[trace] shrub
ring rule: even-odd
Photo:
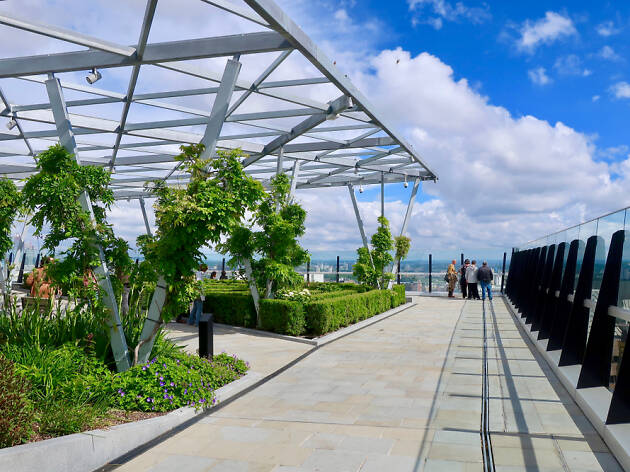
[[[399,306],[406,303],[405,285],[400,285],[396,285],[396,283],[393,287],[392,304],[392,308]]]
[[[256,313],[252,297],[249,293],[231,292],[220,292],[207,292],[205,296],[204,307],[204,312],[209,313],[213,313],[215,322],[223,323],[238,326],[255,328],[256,324]]]
[[[245,281],[229,279],[221,280],[203,279],[203,287],[205,292],[216,291],[224,292],[229,291],[249,292],[249,287]]]
[[[304,306],[301,302],[288,300],[265,299],[261,300],[260,309],[261,324],[263,329],[277,333],[293,335],[295,336],[303,334],[306,326]]]
[[[386,311],[392,307],[392,291],[386,290],[372,290],[372,291],[315,301],[305,306],[307,331],[317,336],[349,325]]]
[[[30,389],[27,379],[15,371],[13,362],[0,355],[0,448],[13,446],[28,440],[33,431],[34,412],[29,397]]]
[[[157,357],[145,364],[136,366],[125,372],[114,375],[111,388],[114,395],[113,405],[124,410],[157,411],[168,411],[188,405],[198,408],[204,408],[215,403],[214,390],[244,375],[249,366],[243,361],[227,354],[220,354],[210,360],[184,354],[174,357]]]

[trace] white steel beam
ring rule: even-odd
[[[415,160],[437,179],[437,175],[431,171],[429,167],[419,156],[401,135],[395,131],[393,126],[382,116],[376,112],[375,108],[351,82],[297,25],[289,16],[285,14],[273,0],[244,0],[244,2],[263,18],[274,30],[280,33],[299,51],[325,76],[343,92],[350,97],[372,121],[382,127],[399,144],[412,155]]]
[[[73,31],[58,27],[55,27],[41,23],[34,22],[24,19],[4,14],[0,14],[0,23],[5,25],[46,36],[94,49],[127,57],[131,56],[136,52],[135,48],[116,44]]]
[[[363,244],[365,248],[369,251],[369,247],[367,238],[365,232],[363,223],[358,206],[355,193],[354,188],[352,184],[347,185],[348,188],[356,218]]]
[[[227,36],[147,44],[141,61],[136,55],[124,56],[108,52],[93,50],[33,56],[0,59],[0,78],[15,77],[30,75],[44,74],[50,72],[63,72],[101,68],[132,66],[138,64],[159,64],[167,62],[230,56],[238,54],[252,54],[285,50],[292,47],[282,36],[275,32],[257,32]]]
[[[206,159],[213,156],[216,148],[217,142],[223,126],[234,89],[241,68],[241,64],[238,60],[238,56],[227,61],[224,71],[222,80],[213,105],[210,117],[207,120],[207,124],[205,132],[201,142],[205,147],[201,157]]]
[[[113,151],[110,169],[113,169],[122,137],[125,127],[132,99],[140,70],[140,63],[133,66],[124,103]],[[136,50],[136,55],[138,59],[142,60],[146,47],[146,45],[153,20],[157,4],[157,0],[148,0],[145,10],[144,17]]]

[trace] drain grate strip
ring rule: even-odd
[[[489,385],[488,366],[487,343],[486,305],[485,299],[482,303],[483,333],[482,362],[482,398],[481,421],[481,426],[480,430],[482,453],[484,467],[484,471],[490,472],[494,472],[495,468],[490,434],[489,413]]]

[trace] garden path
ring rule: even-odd
[[[258,334],[253,330],[245,330],[224,325],[214,324],[214,353],[226,352],[249,362],[250,366],[250,372],[261,378],[266,376],[285,366],[314,347],[310,345],[276,338],[264,334]],[[184,350],[192,354],[197,354],[199,346],[198,328],[186,324],[176,323],[168,323],[167,328],[167,337],[173,340],[179,345],[183,346]]]
[[[234,471],[312,472],[483,471],[480,435],[483,327],[481,302],[419,297],[417,305],[319,349],[279,375],[244,396],[204,417],[197,423],[122,465],[117,472],[136,471],[169,472],[174,470],[219,472]],[[488,361],[491,439],[497,471],[616,471],[621,470],[603,442],[542,359],[529,348],[501,299],[494,298],[494,311],[487,310]]]

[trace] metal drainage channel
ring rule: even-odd
[[[482,400],[481,423],[480,432],[484,471],[494,472],[495,470],[490,432],[489,417],[489,390],[488,367],[487,344],[486,311],[486,303],[485,299],[482,303],[483,315],[483,338],[482,361]]]

